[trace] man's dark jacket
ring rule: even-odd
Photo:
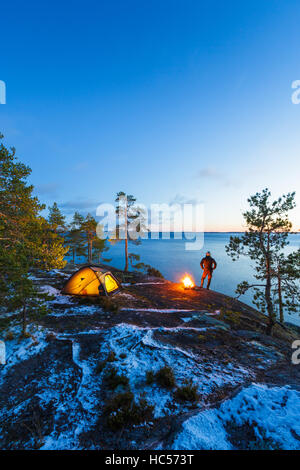
[[[201,268],[205,271],[209,271],[212,272],[217,266],[217,264],[215,260],[210,256],[207,256],[203,258],[200,263]]]

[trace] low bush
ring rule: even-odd
[[[154,418],[153,415],[154,407],[148,404],[147,400],[141,395],[137,403],[131,390],[123,393],[120,393],[112,397],[110,401],[106,405],[104,411],[104,415],[106,415],[106,423],[109,428],[115,431],[129,426],[141,424]]]
[[[192,379],[184,381],[183,385],[179,387],[177,387],[175,394],[175,395],[179,400],[192,402],[194,403],[198,401],[199,397],[198,393],[197,386],[193,384]]]
[[[164,279],[164,277],[161,272],[157,269],[153,267],[149,266],[147,268],[147,273],[148,275]]]
[[[161,386],[165,388],[173,388],[175,385],[175,379],[174,374],[172,368],[168,366],[165,366],[158,370],[158,371],[155,375],[156,382]]]
[[[105,360],[101,360],[101,362],[100,360],[96,366],[96,369],[95,370],[96,374],[100,374],[103,370],[105,367],[107,363]]]
[[[53,332],[49,332],[48,334],[47,332],[46,338],[45,338],[47,342],[55,341],[56,340],[56,336]]]
[[[13,332],[11,331],[9,331],[6,335],[5,340],[8,341],[13,340],[15,337]]]
[[[106,372],[104,379],[109,389],[113,390],[118,386],[120,385],[127,386],[129,382],[128,378],[123,374],[119,375],[116,368],[112,367]]]
[[[152,370],[148,370],[146,373],[146,382],[149,386],[150,385],[155,382],[155,376]]]
[[[112,362],[116,361],[116,355],[114,351],[112,350],[111,350],[108,355],[107,360],[107,362]]]
[[[98,302],[103,310],[106,312],[117,313],[119,312],[119,305],[110,298],[105,296],[101,296],[98,298]]]

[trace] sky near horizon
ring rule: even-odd
[[[292,82],[300,79],[300,0],[244,1],[225,1],[154,0],[146,2],[126,0],[71,2],[53,0],[40,2],[9,1],[1,5],[1,46],[0,79],[6,83],[6,104],[0,104],[0,129],[7,145],[16,147],[18,157],[32,168],[31,180],[40,199],[48,205],[56,201],[65,213],[94,211],[101,202],[113,202],[116,193],[121,190],[134,195],[144,204],[196,201],[205,205],[205,231],[231,231],[243,229],[242,211],[247,208],[247,196],[268,187],[275,197],[290,191],[297,191],[297,206],[292,215],[295,230],[300,230],[300,104],[292,104]]]

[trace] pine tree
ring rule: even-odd
[[[48,207],[49,212],[48,219],[48,220],[51,226],[52,225],[54,230],[58,232],[66,231],[65,230],[65,217],[60,210],[56,202],[55,201],[53,205]]]
[[[76,258],[82,256],[86,257],[86,249],[84,233],[81,230],[81,226],[84,221],[84,217],[76,211],[68,228],[68,232],[65,235],[65,241],[69,248],[69,252],[72,258],[73,265],[75,264]]]
[[[113,239],[116,241],[124,240],[125,256],[125,272],[127,272],[129,263],[128,242],[130,241],[136,245],[141,244],[141,239],[136,237],[138,235],[142,236],[146,229],[146,215],[144,210],[136,204],[136,198],[123,192],[118,192],[116,199],[116,213],[118,220],[116,230]],[[131,259],[136,255],[131,252]]]
[[[93,243],[97,240],[98,240],[96,232],[97,223],[95,219],[91,214],[87,214],[87,215],[81,224],[80,229],[80,231],[84,233],[86,238],[87,247],[88,255],[88,263],[90,264],[92,263],[93,255]]]
[[[25,319],[28,306],[37,312],[38,306],[43,307],[41,296],[34,287],[29,275],[30,270],[34,268],[46,269],[61,268],[66,264],[64,259],[67,249],[63,245],[63,241],[53,230],[52,226],[39,213],[46,207],[39,202],[38,198],[32,195],[33,187],[27,183],[27,179],[31,172],[30,168],[17,160],[14,148],[8,149],[1,142],[0,149],[0,305],[9,308],[23,308]]]
[[[268,189],[264,189],[261,193],[257,193],[248,199],[250,209],[243,214],[247,227],[247,231],[241,237],[231,236],[229,244],[226,248],[227,253],[231,256],[234,261],[242,255],[247,256],[255,263],[256,271],[255,277],[259,283],[250,285],[247,281],[240,283],[237,288],[237,293],[240,295],[245,293],[249,289],[254,289],[254,303],[263,312],[267,312],[269,321],[269,325],[268,332],[271,333],[276,320],[276,316],[272,294],[272,281],[274,278],[274,267],[275,255],[282,251],[288,243],[288,234],[291,229],[291,223],[288,218],[288,212],[295,207],[295,193],[289,193],[274,201],[270,201],[271,194]]]
[[[279,319],[282,324],[284,321],[284,309],[289,313],[296,313],[300,305],[300,291],[299,287],[300,273],[300,249],[297,250],[291,253],[286,256],[284,253],[275,253],[273,267],[273,277],[275,281],[273,289],[273,293],[275,300],[275,305],[278,306],[279,315]]]
[[[107,263],[111,261],[111,259],[107,258],[102,258],[103,254],[103,253],[107,252],[109,248],[107,245],[107,240],[102,236],[103,232],[103,228],[104,227],[99,224],[97,226],[97,237],[93,242],[93,259],[98,263],[104,262]]]

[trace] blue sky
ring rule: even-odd
[[[242,228],[242,213],[249,195],[268,186],[275,196],[299,188],[300,174],[300,106],[291,103],[292,82],[300,78],[300,4],[298,0],[264,1],[216,1],[212,2],[156,0],[146,2],[125,0],[70,2],[53,0],[41,2],[7,2],[1,6],[1,47],[0,80],[6,81],[7,103],[0,106],[0,130],[5,136],[5,142],[16,147],[18,156],[32,168],[31,180],[41,200],[50,205],[55,200],[68,215],[75,210],[94,211],[98,203],[113,201],[115,193],[121,190],[134,194],[143,204],[166,203],[176,200],[196,200],[204,203],[206,230],[233,230]],[[300,229],[300,190],[297,198],[298,208],[291,214],[296,229]]]

